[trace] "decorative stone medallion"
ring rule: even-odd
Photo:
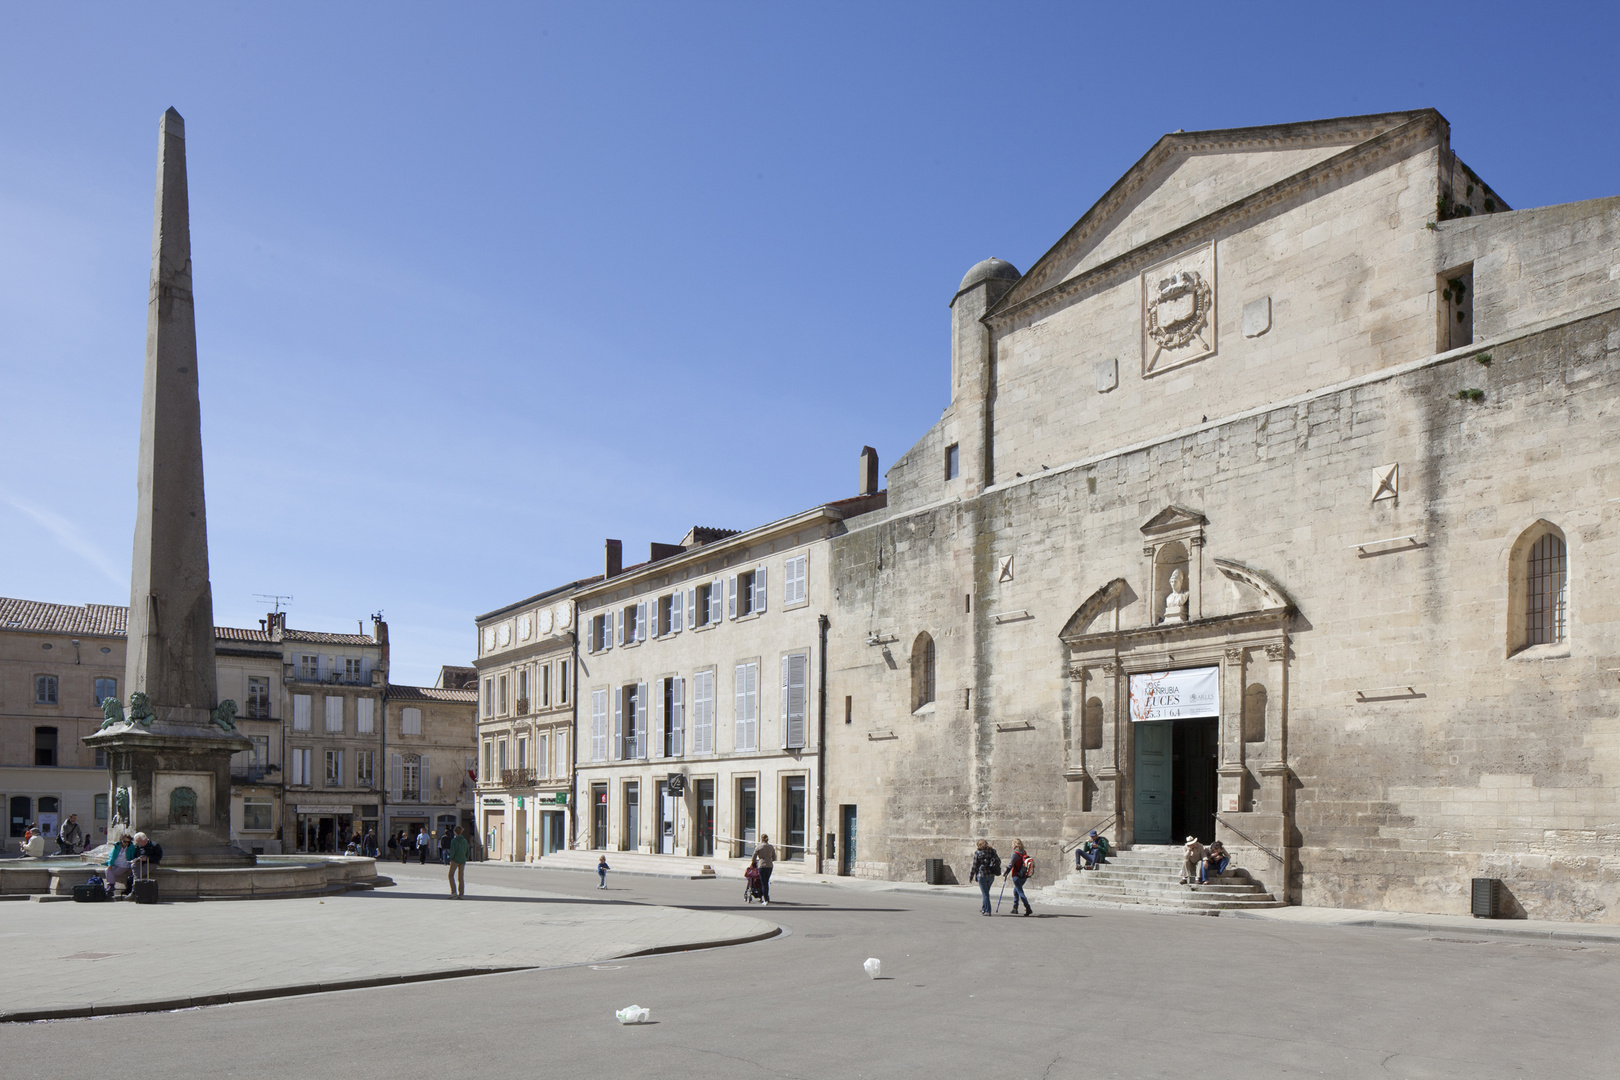
[[[492,650],[495,646],[495,631],[493,627],[486,627],[483,632],[483,647],[486,652]]]
[[[563,601],[555,606],[556,633],[566,633],[572,628],[573,618],[571,601]]]
[[[1216,351],[1216,299],[1214,253],[1213,245],[1205,245],[1142,273],[1143,369],[1144,377],[1208,357]]]
[[[546,635],[552,633],[553,623],[553,613],[550,608],[540,609],[537,617],[539,634]]]
[[[511,628],[509,624],[504,623],[498,628],[497,639],[500,646],[505,647],[510,643],[511,637]]]
[[[525,613],[518,616],[517,621],[517,635],[520,641],[527,641],[531,633],[531,619],[529,614]]]

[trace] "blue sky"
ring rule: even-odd
[[[1570,6],[921,4],[169,4],[7,5],[0,43],[0,418],[0,594],[69,603],[126,601],[158,116],[171,104],[186,116],[215,620],[256,626],[259,593],[292,594],[291,625],[340,631],[381,608],[392,626],[395,681],[431,682],[439,664],[470,660],[473,615],[600,569],[604,537],[623,539],[628,560],[698,524],[745,528],[854,492],[860,446],[875,445],[885,469],[928,428],[948,401],[948,301],[967,266],[992,254],[1026,268],[1163,133],[1435,106],[1452,122],[1454,148],[1516,208],[1620,194],[1613,6]]]

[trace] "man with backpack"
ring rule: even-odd
[[[986,839],[980,839],[977,843],[970,871],[970,880],[976,881],[981,888],[982,900],[981,915],[991,916],[990,891],[992,884],[1002,873],[1001,857]]]

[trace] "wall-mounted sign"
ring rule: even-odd
[[[569,794],[566,792],[559,792],[552,797],[552,802],[559,805],[567,805],[569,801]]]
[[[1198,668],[1130,675],[1129,681],[1130,715],[1134,722],[1219,717],[1219,667]]]
[[[352,814],[354,810],[353,805],[337,805],[296,805],[297,814],[326,815]]]
[[[504,807],[504,799],[497,797],[486,797],[482,803],[487,807]]]

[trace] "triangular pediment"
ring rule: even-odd
[[[1143,535],[1152,536],[1200,528],[1208,522],[1202,513],[1174,505],[1169,505],[1155,515],[1140,527]]]
[[[1253,196],[1415,120],[1440,117],[1432,109],[1247,128],[1166,134],[1048,251],[996,305],[999,310],[1011,307],[1144,245]]]

